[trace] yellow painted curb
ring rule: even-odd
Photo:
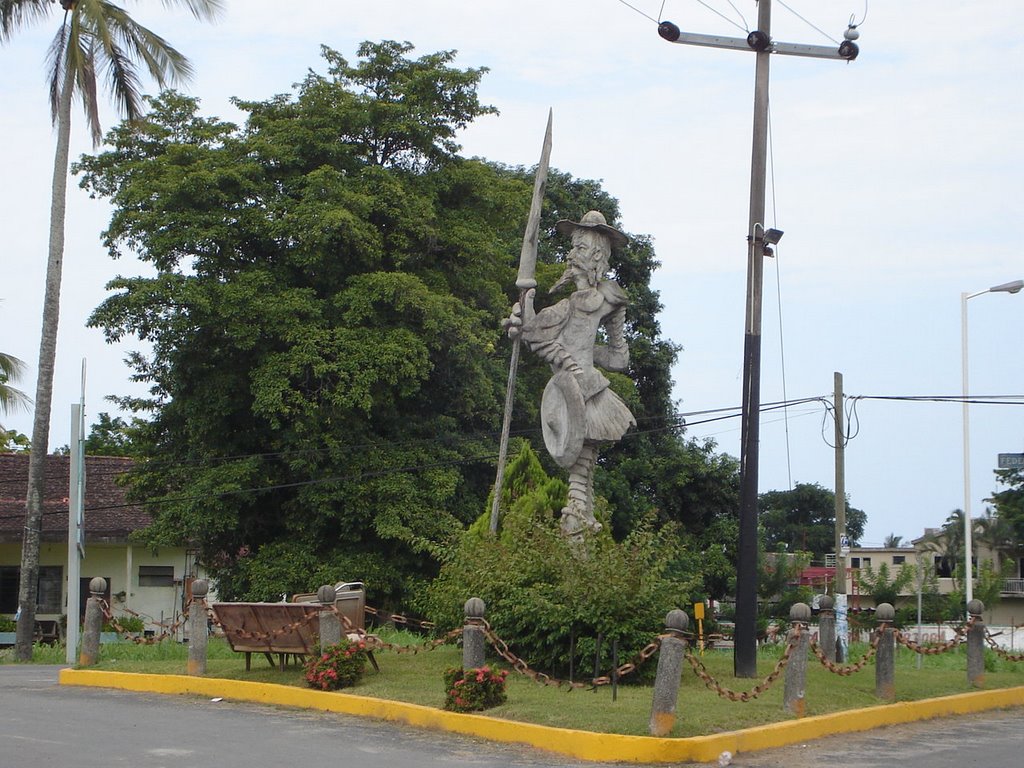
[[[913,702],[905,702],[786,721],[738,731],[687,738],[664,738],[621,735],[572,730],[468,714],[454,713],[425,706],[335,692],[324,692],[284,685],[178,675],[160,675],[67,669],[60,670],[59,684],[98,687],[167,694],[190,694],[372,717],[504,742],[520,743],[584,760],[645,763],[690,761],[703,762],[715,761],[724,750],[734,754],[804,742],[829,735],[868,730],[881,726],[994,709],[1024,706],[1024,687],[973,692]]]

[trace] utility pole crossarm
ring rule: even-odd
[[[664,21],[659,24],[658,31],[660,36],[669,42],[686,45],[745,51],[755,53],[760,51],[784,55],[851,61],[857,57],[859,49],[850,39],[835,47],[771,41],[757,32],[753,32],[746,38],[739,38],[683,32],[673,22]]]

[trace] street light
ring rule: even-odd
[[[964,499],[964,531],[966,600],[968,604],[973,598],[973,558],[970,477],[969,442],[968,366],[968,338],[967,301],[983,294],[1000,292],[1014,294],[1020,292],[1024,286],[1024,280],[1017,280],[970,293],[962,292],[961,297],[962,363],[962,396]]]

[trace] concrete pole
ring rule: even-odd
[[[463,669],[479,669],[485,665],[485,647],[486,639],[483,624],[485,612],[485,604],[482,599],[474,597],[466,601],[464,608],[463,651]]]
[[[846,660],[847,632],[848,632],[847,613],[846,557],[843,551],[847,543],[846,532],[845,465],[844,395],[842,373],[834,371],[834,404],[835,484],[834,496],[836,571],[835,581],[837,638],[834,661],[842,662]]]
[[[744,352],[741,445],[739,530],[737,560],[736,609],[734,636],[734,675],[743,678],[757,677],[757,546],[761,342],[764,242],[764,219],[767,151],[770,51],[766,49],[756,52],[752,154],[748,230],[748,260]],[[771,39],[771,0],[760,0],[757,30]]]
[[[979,688],[984,686],[985,671],[984,662],[984,652],[986,629],[982,616],[985,607],[981,600],[973,599],[967,605],[968,614],[973,621],[967,632],[967,677],[969,685]]]
[[[888,701],[895,700],[894,675],[895,649],[895,632],[891,625],[895,617],[894,607],[888,603],[881,603],[876,607],[875,616],[880,623],[886,625],[878,644],[876,654],[876,697]]]
[[[682,610],[674,609],[667,614],[665,621],[665,636],[661,640],[649,727],[649,733],[653,736],[667,736],[673,729],[676,719],[675,714],[681,677],[682,665],[686,647],[685,633],[689,623],[688,617]]]
[[[336,596],[336,589],[331,585],[324,585],[319,588],[317,595],[318,601],[326,608],[319,613],[319,641],[321,648],[339,644],[342,638],[341,620],[335,610],[327,610],[326,606],[335,606]]]
[[[99,657],[100,636],[102,629],[103,619],[102,600],[107,588],[106,580],[100,577],[96,577],[90,580],[89,588],[91,596],[87,601],[85,615],[85,624],[79,661],[79,665],[84,667],[94,665]]]
[[[192,582],[192,598],[189,608],[189,637],[187,671],[187,675],[201,676],[206,674],[207,660],[208,630],[208,618],[206,602],[206,597],[208,593],[208,582],[203,579],[197,579]]]
[[[826,659],[831,662],[836,662],[836,625],[834,607],[835,601],[830,595],[821,595],[819,603],[820,608],[819,617],[819,644]]]
[[[795,603],[790,609],[790,620],[793,626],[790,632],[789,642],[794,643],[785,672],[785,678],[783,700],[784,707],[798,717],[805,715],[805,703],[807,660],[810,638],[809,621],[811,617],[811,608],[806,603]]]

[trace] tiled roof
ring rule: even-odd
[[[127,504],[124,490],[115,480],[132,467],[134,460],[124,457],[89,456],[85,458],[86,472],[85,525],[87,541],[124,541],[132,531],[143,528],[151,522],[150,514],[141,506]],[[0,453],[0,542],[20,542],[25,521],[28,465],[29,457],[23,453]],[[46,460],[46,489],[43,507],[43,539],[47,541],[67,541],[70,456],[47,455]]]

